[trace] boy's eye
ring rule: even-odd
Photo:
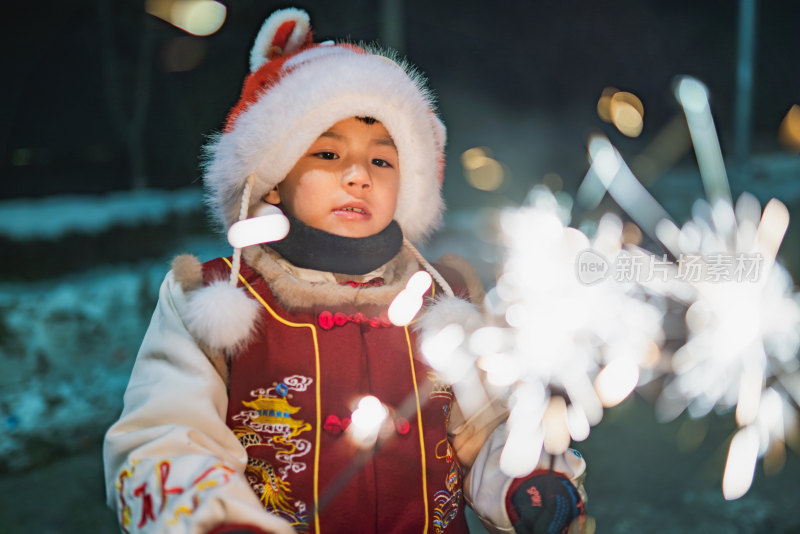
[[[327,151],[322,151],[324,152],[319,152],[314,154],[315,157],[326,160],[331,160],[338,159],[338,155],[336,153]]]
[[[372,164],[377,166],[380,167],[389,168],[393,168],[393,166],[387,161],[379,158],[376,158],[372,159]]]

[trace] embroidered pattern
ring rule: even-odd
[[[446,479],[446,486],[447,490],[439,490],[434,496],[434,501],[436,505],[433,514],[433,520],[434,530],[436,534],[441,534],[456,516],[458,512],[459,503],[462,497],[462,490],[459,486],[460,476],[457,463],[452,458],[452,453],[448,442],[448,457],[450,458],[451,468]]]
[[[437,443],[435,450],[435,455],[438,460],[443,460],[450,464],[450,468],[445,480],[445,489],[434,493],[433,525],[435,534],[442,534],[451,522],[457,516],[463,492],[460,486],[461,476],[460,469],[449,440],[446,438]],[[446,400],[442,407],[446,429],[449,425],[453,395],[451,386],[440,381],[438,375],[431,370],[426,378],[435,384],[430,394],[431,399],[438,398]]]
[[[260,499],[266,510],[287,519],[298,531],[307,529],[306,515],[307,503],[292,498],[290,474],[304,471],[307,467],[306,462],[300,460],[311,451],[311,442],[300,435],[311,430],[311,424],[294,416],[301,409],[290,404],[291,392],[306,392],[313,381],[310,377],[293,375],[267,389],[261,388],[249,392],[255,400],[241,402],[245,408],[231,419],[241,424],[232,430],[248,453],[248,462],[245,472],[249,483]],[[267,461],[254,455],[252,447],[266,446],[274,450],[274,460],[280,464],[277,468]]]
[[[116,483],[120,506],[120,524],[123,532],[128,533],[133,529],[137,531],[158,520],[157,515],[171,518],[166,521],[167,525],[176,525],[182,516],[190,516],[200,505],[203,491],[227,483],[234,470],[218,462],[211,465],[187,484],[183,485],[169,482],[172,465],[171,460],[162,460],[156,463],[152,471],[146,466],[153,466],[152,461],[134,460],[128,468],[121,471]],[[191,494],[191,506],[172,504],[172,508],[168,509],[172,495],[178,496],[185,493]]]

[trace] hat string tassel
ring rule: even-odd
[[[414,255],[417,260],[423,267],[436,281],[448,296],[453,297],[454,293],[448,282],[444,278],[422,255],[407,238],[403,237],[403,245]]]
[[[240,221],[246,219],[247,217],[251,194],[255,177],[255,174],[250,174],[247,179],[242,195],[239,216],[237,220]],[[230,282],[231,286],[236,287],[238,284],[238,279],[241,261],[241,248],[234,248],[233,252]]]

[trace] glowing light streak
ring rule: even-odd
[[[636,386],[639,378],[639,368],[634,361],[624,358],[620,358],[612,361],[598,374],[595,380],[595,389],[604,407],[610,407],[615,406],[627,398]]]
[[[219,30],[226,19],[226,7],[222,4],[213,0],[147,0],[145,4],[146,12],[163,20],[191,34],[199,36],[208,36]]]
[[[758,455],[765,455],[765,468],[778,468],[785,456],[784,443],[799,438],[797,406],[800,402],[800,296],[793,293],[793,280],[776,259],[789,222],[788,209],[775,199],[762,210],[756,198],[744,193],[733,206],[704,86],[692,78],[683,78],[675,93],[683,105],[708,199],[694,202],[691,219],[679,227],[639,182],[613,145],[601,135],[590,138],[588,149],[591,164],[577,194],[583,207],[596,208],[606,191],[639,226],[626,228],[613,214],[581,225],[592,237],[569,226],[571,202],[535,187],[521,208],[501,212],[499,241],[505,253],[496,286],[487,293],[482,320],[422,332],[423,343],[443,347],[441,353],[428,356],[437,370],[456,378],[453,388],[459,403],[463,396],[477,414],[491,397],[502,399],[509,411],[508,435],[500,461],[502,470],[513,476],[523,476],[538,463],[542,448],[557,454],[570,439],[583,440],[603,417],[603,409],[621,403],[637,386],[647,383],[663,388],[655,404],[658,417],[670,421],[685,411],[696,419],[715,409],[735,409],[739,430],[731,442],[722,488],[726,499],[742,497],[751,485]],[[661,258],[635,246],[643,231],[659,240],[672,255]],[[663,277],[649,277],[625,271],[625,262],[659,264]],[[673,331],[674,321],[664,322],[668,302],[678,302],[686,309],[683,325]],[[686,341],[679,348],[661,347],[665,339]],[[683,436],[685,448],[700,444]]]
[[[259,211],[259,216],[241,220],[232,224],[227,233],[228,242],[235,248],[242,248],[257,244],[281,240],[288,234],[290,227],[289,221],[278,207],[268,206]]]
[[[567,406],[563,397],[559,396],[552,396],[549,400],[543,418],[543,426],[544,434],[543,447],[546,452],[552,455],[562,454],[569,447],[570,439],[567,416]]]
[[[759,438],[758,431],[751,425],[738,430],[731,442],[723,476],[722,487],[723,496],[727,500],[734,500],[743,496],[749,489],[752,483],[759,449]]]
[[[589,151],[593,173],[588,173],[580,187],[578,193],[579,199],[586,183],[595,177],[599,179],[612,198],[619,204],[648,235],[654,236],[657,223],[663,219],[670,219],[669,215],[635,177],[621,156],[609,141],[603,136],[596,135],[589,139]],[[584,193],[590,200],[592,195]],[[596,186],[586,186],[592,188]]]
[[[685,114],[707,198],[712,204],[720,198],[730,203],[731,195],[724,163],[718,138],[711,113],[707,87],[698,80],[689,76],[680,78],[676,86],[675,93],[676,97],[684,109]]]
[[[362,447],[368,447],[373,445],[376,441],[379,433],[388,415],[388,411],[376,397],[372,396],[366,396],[360,399],[357,409],[351,415],[351,423],[348,429],[351,439]]]
[[[393,300],[388,310],[388,316],[390,321],[397,326],[404,326],[410,323],[421,309],[423,302],[423,296],[431,286],[432,280],[430,274],[425,271],[418,271],[409,279],[404,290],[401,291]]]
[[[590,425],[587,416],[581,407],[577,405],[572,404],[567,407],[567,425],[572,439],[576,441],[582,441],[589,437],[590,431]]]
[[[749,369],[745,368],[741,373],[736,410],[736,420],[739,426],[746,426],[754,422],[759,412],[759,405],[761,399],[764,375],[762,368],[756,365]]]
[[[544,437],[541,422],[545,406],[545,400],[544,391],[539,388],[526,384],[517,389],[512,399],[513,407],[508,420],[507,427],[509,431],[499,462],[500,469],[506,474],[512,477],[522,477],[533,471],[538,463],[544,443]]]

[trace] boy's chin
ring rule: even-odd
[[[387,228],[391,222],[390,220],[388,223],[379,228],[377,227],[380,225],[370,224],[346,224],[332,225],[327,228],[318,228],[330,234],[342,237],[351,238],[363,238],[375,236]]]
[[[340,237],[353,238],[362,238],[371,237],[380,233],[383,230],[365,229],[335,229],[331,230],[324,230],[329,233]]]

